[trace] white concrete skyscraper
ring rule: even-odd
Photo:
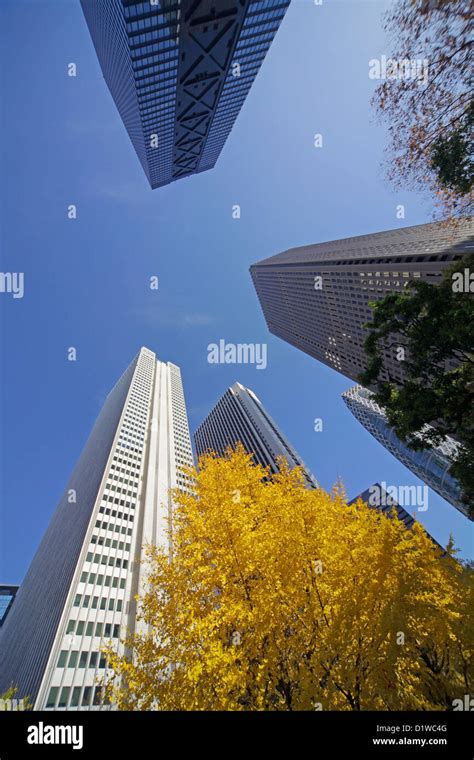
[[[318,483],[301,458],[277,426],[253,391],[237,382],[227,390],[197,429],[194,435],[196,450],[199,456],[208,451],[212,451],[222,456],[228,447],[241,442],[247,452],[253,454],[255,462],[265,467],[269,466],[272,472],[278,472],[278,457],[284,457],[292,468],[301,465],[308,486],[318,488]]]
[[[167,541],[168,519],[172,509],[169,488],[187,488],[188,482],[181,468],[193,464],[192,451],[180,370],[175,364],[160,362],[152,351],[143,347],[109,394],[18,593],[0,634],[0,693],[13,684],[18,687],[18,698],[28,696],[39,709],[99,709],[102,693],[98,681],[105,673],[105,661],[100,649],[104,642],[111,639],[118,647],[120,637],[136,626],[136,603],[134,598],[141,586],[144,569],[138,562],[147,543],[160,544]]]

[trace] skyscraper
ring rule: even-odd
[[[173,364],[160,362],[152,351],[142,348],[109,394],[104,404],[0,633],[0,694],[12,683],[19,687],[18,698],[29,696],[36,709],[87,709],[100,704],[102,694],[96,680],[105,673],[105,662],[100,650],[102,644],[111,638],[118,646],[119,637],[136,626],[136,604],[134,597],[142,585],[143,566],[138,565],[144,544],[166,544],[168,519],[172,509],[168,489],[174,487],[187,488],[188,482],[181,469],[193,461],[180,369]]]
[[[207,170],[214,166],[289,5],[290,0],[152,0],[145,2],[130,0],[80,0],[104,77],[151,187],[156,188],[186,176]]]
[[[411,449],[397,437],[394,431],[389,425],[384,410],[375,402],[372,392],[360,386],[355,386],[342,394],[343,400],[359,422],[391,453],[425,483],[465,515],[469,517],[467,506],[462,503],[460,486],[457,482],[449,473],[449,468],[458,451],[458,443],[449,437],[439,446],[418,451]]]
[[[395,501],[395,499],[385,492],[385,490],[381,484],[377,483],[371,486],[357,496],[347,502],[349,506],[360,499],[366,503],[372,508],[375,508],[381,512],[391,517],[394,507],[396,510],[397,516],[404,524],[408,528],[412,527],[415,521],[412,515]]]
[[[241,442],[247,452],[253,454],[255,462],[265,467],[269,466],[272,472],[278,472],[277,458],[282,455],[292,468],[296,466],[302,466],[305,479],[309,487],[318,487],[318,483],[296,451],[282,433],[256,396],[251,390],[236,382],[227,390],[197,429],[194,435],[196,450],[199,457],[207,451],[213,451],[222,456],[227,448]]]
[[[470,220],[453,229],[434,223],[365,235],[290,249],[252,265],[250,271],[269,331],[354,381],[366,367],[364,341],[367,334],[364,324],[371,320],[372,312],[368,302],[380,299],[390,292],[403,292],[411,279],[422,279],[434,284],[440,281],[443,269],[473,250],[474,221]],[[402,379],[402,363],[396,358],[396,346],[385,352],[384,364],[393,378]]]

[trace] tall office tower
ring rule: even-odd
[[[222,456],[227,448],[241,442],[247,452],[253,454],[255,462],[265,467],[269,466],[272,472],[278,472],[277,458],[282,455],[292,468],[296,466],[302,466],[305,479],[309,487],[318,488],[318,483],[296,451],[282,433],[256,396],[251,390],[237,382],[227,390],[194,433],[195,447],[199,457],[207,451],[212,451]]]
[[[342,394],[344,402],[359,422],[386,448],[400,461],[425,483],[469,518],[467,506],[461,501],[461,490],[457,481],[449,474],[448,470],[457,454],[459,446],[455,440],[449,438],[439,446],[418,451],[411,449],[397,437],[394,431],[389,425],[384,410],[375,402],[372,392],[360,386],[355,386]]]
[[[144,2],[129,0],[80,0],[105,80],[152,188],[160,187],[180,178],[210,169],[214,166],[289,5],[290,0],[151,0]]]
[[[396,502],[394,498],[386,492],[381,484],[377,483],[368,488],[360,494],[347,502],[349,506],[360,499],[366,503],[372,508],[374,508],[391,517],[395,507],[398,519],[402,521],[407,528],[411,528],[415,521],[412,515]],[[414,510],[417,505],[413,505]]]
[[[372,312],[368,302],[380,299],[390,292],[402,292],[411,280],[420,278],[431,283],[439,282],[443,269],[472,251],[474,222],[470,219],[453,230],[434,223],[349,238],[290,249],[252,265],[250,271],[269,331],[354,381],[366,367],[366,356],[363,345],[367,332],[363,325],[371,320]],[[384,365],[393,377],[402,379],[402,362],[398,361],[395,346],[384,355]]]
[[[147,543],[166,545],[168,520],[173,506],[167,489],[175,487],[187,488],[188,482],[181,469],[193,462],[180,370],[175,364],[159,362],[152,351],[142,348],[108,396],[0,633],[0,694],[12,683],[19,687],[18,698],[29,696],[37,709],[99,709],[102,693],[98,680],[104,675],[106,663],[100,650],[105,641],[112,640],[120,650],[119,638],[136,626],[136,595],[142,587],[145,567],[138,562]]]

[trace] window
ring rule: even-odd
[[[81,652],[79,663],[79,668],[86,668],[87,662],[87,658],[88,654],[86,651],[82,651],[84,652]]]
[[[79,700],[81,688],[79,687],[74,687],[73,690],[71,699],[70,704],[71,707],[77,707],[79,704]]]
[[[95,635],[98,636],[102,636],[103,624],[104,623],[98,623],[97,622]]]
[[[98,652],[93,652],[90,654],[89,667],[89,668],[93,668],[95,669],[97,665],[98,656]]]
[[[106,608],[106,603],[107,601],[105,597],[101,599],[100,609],[103,610],[107,609]]]
[[[78,654],[79,654],[78,650],[72,650],[70,654],[68,666],[69,668],[73,668],[76,666],[77,662]]]
[[[92,636],[93,634],[93,625],[92,621],[87,623],[86,634],[84,635],[88,636]]]
[[[87,685],[84,689],[82,701],[82,706],[89,706],[91,697],[92,687],[88,686]]]
[[[52,687],[50,690],[46,706],[48,708],[54,708],[58,694],[59,690],[59,687]]]
[[[61,708],[65,708],[67,705],[68,700],[70,691],[70,687],[63,687],[62,689],[60,698],[58,703],[58,707]]]
[[[104,637],[106,638],[110,638],[111,636],[112,629],[112,625],[110,624],[105,624],[104,633]]]
[[[68,652],[66,650],[62,650],[60,653],[58,660],[57,667],[61,667],[61,668],[65,666]]]
[[[75,624],[76,621],[74,620],[69,620],[68,623],[66,631],[66,635],[67,634],[74,632]]]
[[[77,594],[74,601],[74,605],[72,606],[80,606],[81,599],[81,595],[79,594]]]
[[[77,625],[77,632],[76,630],[77,635],[82,635],[84,630],[85,624],[85,622],[83,621],[79,621]]]

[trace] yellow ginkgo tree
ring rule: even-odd
[[[122,710],[418,710],[453,709],[453,701],[473,692],[469,644],[472,640],[472,572],[454,559],[452,550],[440,551],[417,522],[411,529],[360,502],[348,507],[342,487],[330,493],[306,488],[301,473],[281,462],[281,473],[272,475],[253,463],[240,445],[222,458],[210,455],[200,458],[199,469],[192,471],[193,493],[173,492],[172,556],[161,547],[149,547],[147,586],[139,601],[141,625],[124,640],[125,656],[108,647],[108,696]]]

